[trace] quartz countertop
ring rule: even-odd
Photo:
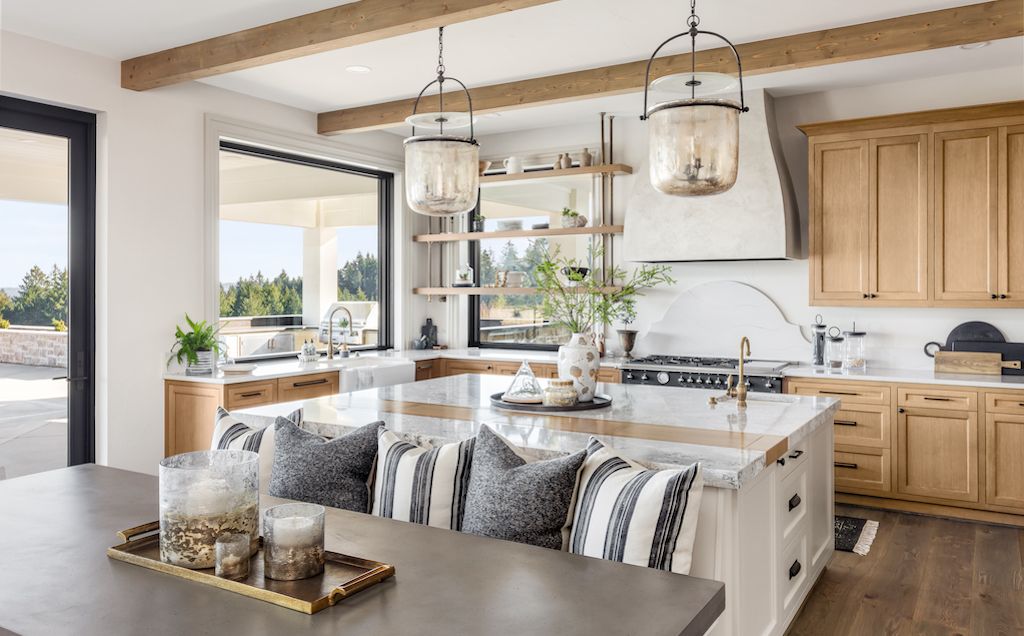
[[[831,372],[820,367],[804,366],[795,366],[784,369],[785,377],[797,378],[870,382],[888,382],[947,385],[1002,389],[1024,389],[1024,375],[988,375],[937,373],[930,369],[893,369],[869,366],[863,371]]]
[[[291,377],[364,366],[372,366],[372,360],[382,359],[414,362],[424,360],[446,359],[469,360],[483,360],[499,362],[523,362],[556,364],[557,352],[521,350],[465,348],[461,349],[426,350],[377,350],[353,352],[349,358],[336,358],[331,362],[322,357],[318,362],[302,363],[295,357],[252,362],[257,366],[251,373],[226,374],[221,371],[205,376],[190,376],[185,374],[183,369],[166,372],[163,377],[167,380],[221,385]],[[610,357],[602,360],[601,366],[605,368],[619,368],[625,358]]]
[[[597,436],[636,460],[656,468],[683,467],[701,461],[707,486],[737,490],[757,477],[766,465],[821,426],[831,423],[839,403],[831,398],[802,397],[751,393],[746,410],[739,410],[733,400],[710,406],[707,398],[721,395],[720,391],[697,389],[669,390],[656,386],[601,384],[597,392],[613,398],[610,408],[545,415],[493,408],[489,395],[505,390],[511,381],[508,377],[466,374],[297,402],[264,406],[239,412],[246,419],[262,426],[302,405],[307,429],[332,437],[369,422],[381,419],[392,429],[417,441],[436,445],[472,437],[484,423],[528,451],[543,456],[573,452],[584,447],[591,435]]]

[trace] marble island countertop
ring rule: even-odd
[[[287,414],[302,405],[306,428],[331,438],[370,421],[383,420],[394,431],[434,445],[461,440],[474,435],[484,423],[537,456],[569,453],[583,448],[591,435],[598,436],[644,464],[660,468],[686,466],[698,461],[703,462],[706,483],[712,487],[738,489],[758,476],[765,467],[819,427],[831,423],[839,403],[833,399],[759,394],[750,394],[746,410],[739,410],[733,400],[710,406],[708,397],[721,395],[721,391],[696,389],[681,391],[652,386],[601,384],[598,392],[613,398],[610,408],[547,415],[502,410],[491,405],[489,395],[505,390],[511,380],[504,376],[460,375],[303,401],[259,407],[240,412],[243,418],[265,426],[276,416]]]

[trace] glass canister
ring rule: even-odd
[[[846,349],[845,351],[845,338],[841,335],[838,327],[832,327],[829,331],[829,336],[826,340],[825,361],[826,368],[831,371],[842,371],[844,368]]]
[[[264,536],[264,573],[267,578],[288,581],[305,579],[323,573],[325,564],[325,507],[316,504],[302,503],[290,503],[272,507],[265,512],[263,528]]]
[[[864,370],[866,367],[866,332],[857,330],[854,322],[852,329],[843,333],[846,339],[845,351],[845,368],[849,370]]]
[[[573,407],[577,402],[578,396],[572,380],[553,380],[548,383],[543,395],[543,405],[553,407]]]
[[[255,554],[258,545],[259,517],[258,473],[259,457],[256,452],[237,450],[212,450],[186,453],[166,458],[159,465],[160,554],[162,561],[192,569],[214,568],[216,558],[215,544],[219,536],[226,534],[247,534],[250,538],[251,554]]]

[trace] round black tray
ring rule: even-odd
[[[608,407],[612,404],[610,396],[597,394],[592,401],[586,402],[578,402],[575,406],[568,407],[546,406],[542,404],[524,404],[508,402],[502,400],[503,391],[490,396],[492,405],[499,408],[511,410],[544,413],[551,413],[590,410]]]

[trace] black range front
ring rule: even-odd
[[[661,370],[634,368],[626,366],[621,369],[621,382],[625,384],[639,384],[708,389],[726,389],[728,375],[732,375],[734,383],[739,377],[738,371],[733,373],[717,371]],[[745,383],[749,391],[769,393],[782,393],[782,376],[748,375]]]

